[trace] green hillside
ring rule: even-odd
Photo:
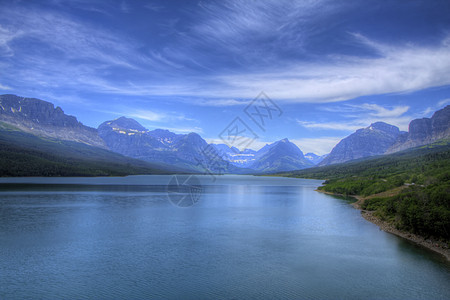
[[[130,158],[102,149],[75,142],[41,138],[18,130],[14,127],[4,123],[0,123],[0,176],[4,177],[9,176],[122,176],[136,174],[166,174],[175,170],[170,170],[160,165],[156,165]]]
[[[391,190],[398,187],[404,187],[401,189],[397,189],[395,194],[383,197],[371,197],[363,201],[362,208],[375,211],[379,217],[394,224],[399,228],[426,236],[432,236],[449,240],[450,236],[450,143],[447,139],[440,142],[421,147],[392,154],[359,161],[291,172],[281,174],[285,176],[307,178],[325,179],[325,185],[318,188],[323,191],[340,194],[368,196]]]

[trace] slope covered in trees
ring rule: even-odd
[[[389,155],[359,161],[286,173],[282,175],[295,177],[325,179],[325,185],[318,188],[324,191],[339,194],[369,196],[400,187],[395,195],[383,197],[371,197],[365,200],[362,205],[363,209],[375,211],[376,215],[382,219],[393,223],[398,228],[426,236],[430,236],[450,240],[450,144],[447,139],[436,143],[409,150],[404,151]]]
[[[128,158],[118,154],[99,148],[76,142],[58,140],[47,138],[42,138],[20,131],[13,127],[4,123],[0,123],[0,176],[112,176],[120,176],[136,174],[166,174],[171,171],[163,168],[164,166],[155,165],[135,159]]]

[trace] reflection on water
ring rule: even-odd
[[[187,208],[178,208],[169,202],[167,191],[170,176],[132,176],[125,178],[51,178],[1,179],[15,184],[0,184],[0,299],[29,298],[196,298],[335,298],[450,299],[450,266],[438,256],[399,238],[381,231],[374,225],[365,221],[349,202],[314,191],[321,181],[247,176],[220,176],[214,183],[210,178],[199,176],[202,192],[197,204]]]

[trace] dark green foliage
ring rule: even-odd
[[[358,178],[353,177],[340,179],[334,179],[326,181],[326,185],[318,188],[325,191],[339,194],[350,195],[357,195],[368,196],[374,194],[380,193],[403,185],[405,180],[400,175],[395,175],[390,177],[384,178],[380,178],[374,179],[374,177]]]
[[[394,154],[374,157],[362,160],[358,160],[346,163],[306,169],[284,173],[282,175],[295,177],[327,179],[352,177],[386,178],[386,175],[405,175],[405,172],[408,176],[417,175],[415,183],[424,183],[424,173],[431,173],[434,177],[435,167],[443,167],[448,164],[450,155],[450,145],[448,141],[441,141],[441,142],[418,148],[402,151]]]
[[[377,209],[386,205],[386,198],[370,198],[372,199],[367,199],[361,206],[363,209],[371,211],[377,210]]]
[[[450,239],[450,203],[449,199],[450,191],[450,184],[446,182],[423,187],[412,186],[395,196],[383,198],[372,198],[364,201],[362,208],[367,210],[376,211],[379,215],[385,219],[394,219],[395,225],[400,229],[402,229],[426,236],[442,237],[446,239]]]
[[[0,158],[0,176],[111,176],[121,176],[135,174],[161,174],[168,173],[168,171],[163,171],[157,166],[139,160],[128,158],[118,154],[102,149],[75,142],[64,141],[40,138],[5,126],[4,124],[0,124]]]
[[[347,195],[356,195],[367,196],[391,190],[397,187],[406,187],[391,196],[372,198],[366,199],[362,205],[363,209],[374,211],[381,218],[392,222],[399,228],[428,237],[432,236],[449,240],[450,236],[450,145],[448,141],[441,141],[434,144],[385,156],[347,163],[292,172],[284,175],[297,177],[327,179],[324,186],[319,189],[329,192]]]

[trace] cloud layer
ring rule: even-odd
[[[282,106],[285,113],[262,138],[266,142],[285,137],[296,141],[302,150],[315,147],[318,152],[328,152],[337,139],[376,121],[384,121],[406,130],[411,119],[426,116],[448,103],[450,82],[450,34],[450,6],[444,1],[435,1],[433,5],[423,0],[382,2],[377,1],[285,0],[251,1],[235,0],[188,2],[154,1],[150,3],[122,0],[118,1],[54,0],[50,1],[3,1],[0,17],[0,88],[1,92],[41,98],[56,103],[92,126],[96,126],[107,118],[123,115],[137,118],[149,128],[163,127],[185,132],[190,130],[203,133],[204,137],[214,137],[231,120],[242,113],[242,109],[262,91]],[[255,141],[255,148],[266,143]]]
[[[193,104],[218,106],[235,105],[240,101],[222,99],[251,99],[261,91],[265,91],[280,101],[321,103],[343,101],[366,95],[408,92],[450,84],[450,38],[444,35],[439,42],[432,45],[398,44],[388,44],[357,32],[343,32],[342,39],[351,46],[363,49],[362,53],[371,55],[330,53],[316,58],[307,52],[308,42],[328,29],[329,24],[321,28],[317,26],[323,19],[333,23],[336,16],[349,6],[332,4],[322,1],[269,1],[259,2],[237,1],[226,1],[222,3],[200,4],[196,20],[184,21],[184,27],[178,28],[175,21],[167,25],[173,32],[173,39],[165,40],[161,46],[148,49],[140,41],[121,32],[108,29],[90,20],[86,22],[63,11],[48,9],[29,9],[17,6],[6,7],[0,21],[0,56],[10,58],[3,68],[9,71],[15,69],[15,83],[8,72],[2,76],[2,86],[29,86],[37,82],[43,86],[51,88],[61,87],[90,90],[106,94],[146,96],[182,96]],[[131,13],[132,6],[127,4],[117,8],[117,13]],[[31,43],[34,47],[34,51],[25,51],[23,46]],[[126,76],[127,80],[117,76],[118,72]]]

